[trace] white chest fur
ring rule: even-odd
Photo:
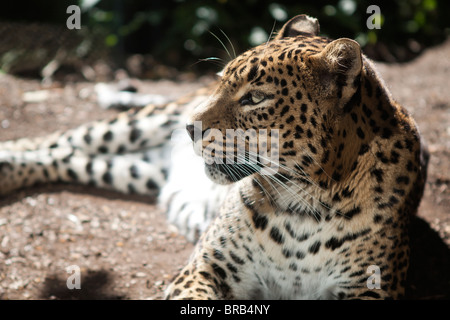
[[[239,288],[254,288],[249,291],[236,292],[245,299],[336,299],[340,284],[344,280],[336,273],[337,258],[336,253],[326,248],[325,244],[329,226],[325,223],[318,223],[313,220],[280,216],[272,218],[269,229],[275,227],[283,231],[283,244],[277,243],[269,239],[262,241],[264,249],[255,247],[251,249],[259,253],[253,257],[254,264],[251,269],[246,271],[246,275],[243,281],[247,281],[246,286],[241,284]],[[286,229],[291,229],[289,233]]]

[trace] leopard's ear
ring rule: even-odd
[[[329,43],[318,56],[326,68],[331,71],[353,77],[360,73],[362,66],[362,58],[360,45],[356,41],[346,38],[340,38]]]
[[[327,94],[336,95],[344,104],[355,92],[360,83],[361,72],[363,63],[360,45],[356,41],[346,38],[342,38],[330,42],[320,53],[310,56],[309,62],[312,64],[312,69],[316,70],[324,89],[322,94]]]
[[[294,37],[300,35],[316,36],[320,33],[320,28],[318,20],[303,14],[302,15],[298,15],[286,22],[275,38],[276,39],[281,39],[287,37]]]

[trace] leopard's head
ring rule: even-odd
[[[330,141],[335,133],[333,131],[335,121],[355,96],[360,83],[360,75],[362,67],[362,59],[360,47],[355,41],[348,39],[339,39],[334,41],[318,36],[319,26],[317,20],[304,15],[299,15],[287,22],[272,40],[247,51],[228,63],[224,69],[220,83],[208,101],[196,108],[186,128],[194,142],[196,152],[204,157],[207,175],[214,181],[221,184],[232,183],[257,172],[261,174],[273,174],[280,171],[287,175],[293,172],[309,175],[319,167],[323,168],[332,156]]]

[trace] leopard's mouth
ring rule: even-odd
[[[243,164],[236,163],[232,164],[222,164],[213,162],[212,164],[205,163],[205,171],[208,177],[213,181],[219,184],[228,184],[236,182],[261,170],[261,168],[256,165],[243,163]]]

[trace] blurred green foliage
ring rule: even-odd
[[[414,57],[425,47],[436,44],[444,40],[449,34],[448,14],[450,13],[450,2],[446,0],[395,0],[391,1],[351,0],[330,1],[316,0],[291,1],[245,0],[161,0],[97,1],[80,1],[90,19],[92,26],[103,24],[109,19],[109,32],[104,39],[108,45],[119,45],[124,52],[152,53],[159,61],[179,67],[191,65],[200,59],[218,57],[228,60],[228,50],[232,56],[233,47],[237,53],[268,40],[273,28],[277,30],[290,18],[302,12],[319,19],[322,33],[332,38],[347,37],[355,39],[366,49],[371,57],[378,60],[404,61]],[[381,28],[369,30],[366,23],[372,12],[367,13],[367,8],[374,4],[381,9]]]
[[[220,69],[212,63],[198,63],[202,58],[217,63],[216,57],[228,61],[233,55],[265,41],[290,18],[302,12],[319,19],[322,34],[333,38],[346,37],[355,39],[362,45],[369,56],[377,60],[394,61],[405,61],[414,57],[427,47],[442,42],[449,34],[448,15],[450,11],[450,0],[394,0],[390,1],[352,0],[327,1],[319,0],[183,0],[63,0],[57,1],[43,0],[39,1],[23,0],[12,4],[12,9],[4,10],[0,13],[0,19],[59,23],[64,24],[67,17],[65,10],[69,4],[78,4],[83,9],[82,26],[89,29],[89,34],[104,40],[96,45],[109,47],[116,55],[119,61],[128,55],[136,53],[150,54],[162,63],[182,69],[196,70],[200,68]],[[371,5],[377,5],[381,11],[380,19],[381,29],[368,29],[367,22],[371,15],[366,9]]]

